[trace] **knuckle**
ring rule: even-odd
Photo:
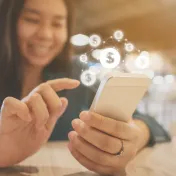
[[[35,101],[41,99],[41,95],[38,93],[34,93],[31,98],[31,99]]]
[[[34,95],[31,95],[27,101],[27,104],[33,104],[35,102],[36,104],[36,100],[37,101],[41,98],[40,94],[36,93],[32,94]]]
[[[82,136],[86,136],[88,133],[88,132],[92,130],[92,129],[93,128],[89,127],[82,122],[83,123],[83,127],[79,130],[81,130],[81,134]]]
[[[108,151],[106,152],[111,151],[111,146],[109,138],[104,138],[104,139],[100,141],[100,146],[103,151]]]
[[[119,126],[119,128],[121,132],[125,131],[125,123],[121,123]]]
[[[100,115],[99,118],[99,123],[100,129],[103,129],[104,125],[104,120],[103,116]]]
[[[10,104],[11,104],[13,98],[12,97],[8,97],[4,99],[3,104],[6,106]]]
[[[106,160],[104,156],[105,155],[100,154],[96,154],[92,157],[94,157],[94,161],[97,163],[101,164],[102,163],[106,164]]]
[[[118,143],[116,139],[109,138],[109,136],[106,140],[105,139],[103,143],[102,141],[102,150],[103,150],[111,154],[117,153],[118,151],[118,149],[119,151],[121,147],[121,143],[119,141]]]
[[[120,151],[122,147],[122,143],[118,140],[117,139],[113,140],[113,141],[109,143],[109,150],[111,154],[114,154]]]
[[[62,107],[62,103],[61,105],[60,99],[57,104],[55,104],[52,108],[52,112],[55,116],[55,113],[57,115],[60,111]]]
[[[40,84],[40,85],[38,89],[39,91],[46,90],[50,89],[51,88],[48,82],[47,82]]]
[[[21,103],[21,110],[25,112],[29,113],[29,111],[27,105],[23,103]]]
[[[111,131],[113,135],[114,133],[116,137],[117,136],[122,135],[125,131],[125,124],[121,122],[115,122],[114,125],[111,130],[113,131]]]
[[[57,100],[58,98],[57,102],[59,102],[55,105],[54,109],[57,111],[61,109],[60,108],[62,107],[62,104],[60,98],[58,96]]]

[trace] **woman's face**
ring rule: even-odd
[[[17,33],[19,46],[23,61],[25,63],[33,66],[44,67],[50,63],[55,57],[57,55],[61,52],[67,40],[67,10],[63,0],[26,0],[17,24]]]

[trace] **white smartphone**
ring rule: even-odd
[[[143,97],[148,89],[148,88],[151,83],[151,79],[147,77],[148,76],[142,74],[120,73],[110,73],[101,81],[100,85],[90,108],[90,111],[92,111],[102,115],[113,119],[122,121],[127,122],[131,120],[132,116],[140,101]]]

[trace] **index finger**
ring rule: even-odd
[[[80,84],[80,82],[78,80],[66,78],[61,78],[63,79],[58,79],[47,81],[47,84],[49,84],[53,90],[57,92],[65,89],[72,89],[77,88]]]

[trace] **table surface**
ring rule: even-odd
[[[24,161],[18,165],[13,167],[4,169],[0,169],[0,176],[23,176],[27,175],[38,176],[97,176],[97,174],[88,171],[75,160],[70,153],[67,148],[67,142],[53,142],[45,145],[41,150],[31,157]],[[161,144],[157,145],[153,148],[147,148],[142,151],[136,156],[134,160],[130,162],[126,169],[126,175],[129,176],[176,176],[176,138],[173,138],[172,142],[170,143]]]

